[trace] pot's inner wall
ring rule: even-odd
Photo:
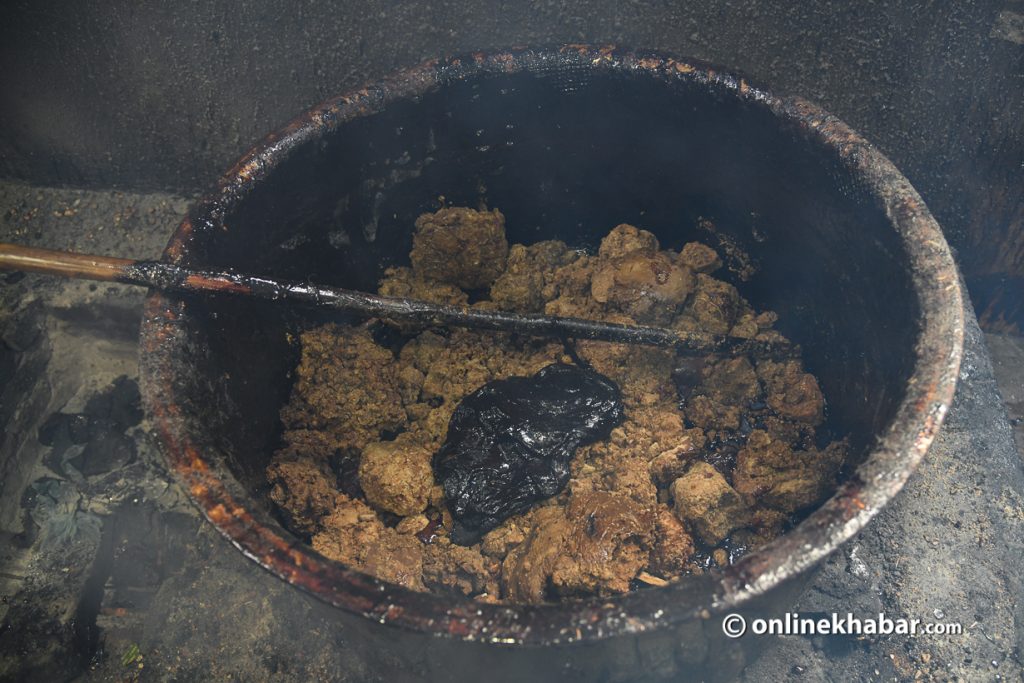
[[[448,204],[497,207],[505,214],[509,241],[528,243],[554,237],[585,248],[623,221],[654,232],[666,248],[697,239],[718,247],[714,237],[696,227],[698,215],[710,218],[752,258],[758,273],[747,282],[731,279],[757,309],[777,311],[782,332],[804,345],[806,365],[820,380],[834,427],[851,433],[861,455],[891,419],[912,368],[918,311],[900,241],[878,206],[828,151],[758,105],[739,102],[731,91],[657,80],[645,74],[581,71],[479,77],[447,84],[418,100],[392,104],[382,113],[346,123],[326,137],[298,148],[250,195],[226,211],[223,229],[202,230],[196,236],[191,263],[231,267],[287,278],[373,290],[385,266],[407,263],[414,220],[423,211],[436,210],[441,195]],[[196,417],[227,456],[227,464],[250,492],[264,485],[263,469],[276,445],[277,411],[288,395],[295,352],[284,339],[298,318],[278,308],[227,300],[194,305]]]

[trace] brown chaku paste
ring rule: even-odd
[[[303,331],[291,398],[281,412],[283,443],[266,469],[272,497],[286,524],[324,555],[379,578],[414,590],[454,593],[489,602],[537,602],[617,593],[729,564],[744,551],[770,541],[830,493],[847,447],[822,432],[825,403],[816,380],[798,360],[751,356],[678,358],[672,350],[588,341],[575,343],[579,365],[559,341],[472,330],[429,331],[399,326],[382,336],[383,322],[356,325],[326,325]],[[662,248],[653,234],[627,224],[612,228],[595,254],[575,250],[558,241],[508,245],[501,212],[449,207],[417,219],[411,266],[387,269],[378,293],[460,305],[495,309],[659,326],[770,343],[782,340],[773,313],[755,311],[731,284],[715,276],[724,266],[713,248],[693,241],[677,251]],[[575,386],[587,386],[600,405],[557,396]],[[551,435],[551,445],[529,430]]]

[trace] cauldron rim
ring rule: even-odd
[[[310,547],[259,523],[245,507],[247,501],[228,491],[220,471],[206,459],[183,418],[175,382],[175,355],[182,337],[178,318],[186,314],[181,301],[155,291],[148,294],[142,326],[141,378],[145,404],[171,466],[207,519],[246,555],[282,579],[339,608],[380,621],[431,634],[506,644],[539,645],[592,640],[655,629],[736,608],[813,566],[856,533],[901,489],[933,440],[952,401],[963,351],[963,310],[959,276],[943,233],[912,186],[884,155],[837,118],[798,97],[780,97],[728,71],[697,61],[606,46],[571,45],[553,49],[520,49],[431,60],[319,104],[270,135],[239,160],[176,229],[163,255],[166,260],[180,261],[188,254],[198,216],[223,216],[224,208],[240,200],[295,148],[349,120],[379,112],[391,102],[412,98],[448,83],[491,73],[514,73],[565,60],[597,70],[627,70],[666,80],[682,79],[743,100],[797,126],[809,138],[834,151],[836,157],[862,179],[882,204],[907,253],[922,316],[913,372],[893,420],[866,460],[832,497],[788,533],[743,558],[739,563],[707,581],[707,591],[697,596],[690,582],[605,599],[536,606],[489,605],[463,599],[412,592],[353,570],[321,556]]]

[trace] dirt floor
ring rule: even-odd
[[[448,644],[418,639],[356,617],[337,614],[261,570],[211,530],[168,474],[136,401],[137,329],[143,293],[129,287],[66,282],[43,277],[0,274],[0,422],[4,424],[0,471],[0,680],[448,680],[460,672],[430,665],[429,651],[447,652]],[[724,677],[741,668],[744,680],[1021,680],[1024,610],[1018,599],[1024,591],[1024,472],[999,391],[1020,425],[1020,340],[989,339],[999,370],[999,389],[984,338],[968,310],[967,351],[956,400],[938,439],[902,494],[859,535],[821,564],[791,608],[803,614],[878,614],[963,625],[958,636],[745,637],[761,646],[759,658],[733,659],[719,671]],[[54,190],[0,183],[0,240],[137,257],[155,256],[187,206],[187,199],[166,195]],[[606,680],[650,680],[692,669],[688,662],[662,660],[639,647],[615,651],[617,665],[598,672]],[[487,668],[510,652],[478,647],[460,651],[468,667]],[[590,652],[577,650],[574,661],[549,670],[551,679],[573,673],[582,679]],[[694,639],[706,638],[721,625],[712,619]],[[384,646],[399,641],[408,645],[402,658]],[[538,658],[558,663],[558,656],[538,652]]]

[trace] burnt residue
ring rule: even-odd
[[[452,416],[446,440],[434,459],[435,476],[443,485],[447,505],[455,521],[451,536],[454,542],[468,546],[509,517],[526,511],[535,503],[560,493],[570,478],[569,464],[578,447],[606,436],[623,419],[623,408],[618,387],[606,377],[594,371],[557,363],[546,367],[532,377],[515,377],[491,382],[462,400]]]
[[[136,456],[135,441],[125,432],[140,423],[143,416],[139,389],[136,381],[121,375],[106,389],[89,399],[82,411],[74,413],[57,412],[50,415],[39,429],[38,440],[51,449],[45,460],[53,470],[74,476],[92,476],[101,475],[129,464]]]

